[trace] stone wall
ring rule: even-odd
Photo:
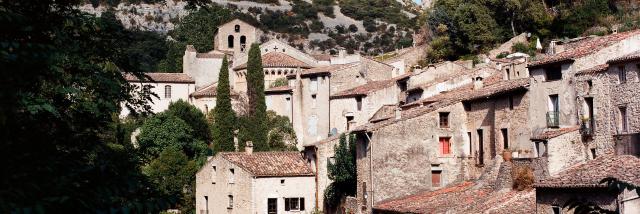
[[[581,137],[579,131],[574,131],[548,140],[547,143],[547,154],[548,166],[549,174],[553,176],[564,169],[575,165],[583,162],[589,159],[588,151],[586,145],[582,142]]]
[[[151,92],[159,96],[157,97],[152,97],[150,102],[148,104],[150,105],[152,113],[158,113],[167,110],[170,103],[180,100],[187,102],[190,100],[189,95],[195,91],[195,84],[191,83],[140,83],[130,82],[130,84],[138,85],[136,86],[140,87],[143,85],[148,85],[152,86]],[[122,109],[120,113],[120,117],[123,118],[129,115],[130,111],[124,105],[122,102]],[[165,98],[165,87],[170,85],[171,89],[171,95],[169,98]]]
[[[603,208],[614,211],[617,206],[617,195],[610,192],[608,192],[606,188],[597,189],[599,188],[571,189],[558,189],[540,188],[536,188],[536,214],[544,214],[553,213],[551,208],[555,206],[563,208],[561,213],[573,214],[573,210],[569,210],[561,207],[568,201],[574,199],[583,200],[594,203]]]
[[[250,173],[224,159],[218,155],[205,162],[207,163],[196,173],[196,213],[208,209],[209,213],[251,213],[255,212],[252,191],[254,186],[253,177]],[[233,208],[228,210],[229,200],[228,195],[233,195]],[[233,182],[230,182],[230,169],[234,169]]]

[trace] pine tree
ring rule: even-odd
[[[246,125],[249,138],[253,143],[255,151],[267,151],[270,149],[267,142],[267,136],[268,132],[267,125],[265,96],[264,91],[264,76],[261,58],[261,52],[258,44],[252,44],[249,52],[247,66],[247,91],[249,104],[248,117],[250,122]]]
[[[235,120],[235,113],[232,108],[230,93],[230,88],[227,57],[225,56],[220,70],[217,88],[216,91],[216,106],[214,110],[214,114],[215,122],[213,130],[214,152],[223,151],[234,151],[234,147],[233,136]]]

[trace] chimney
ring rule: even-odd
[[[395,110],[395,119],[401,119],[401,114],[402,114],[400,106],[399,108],[398,106]]]
[[[245,153],[249,155],[251,155],[253,152],[253,145],[252,141],[247,141],[246,144],[245,149]]]
[[[343,58],[345,58],[346,54],[346,50],[344,48],[340,48],[338,53],[338,57],[342,59]]]
[[[475,91],[476,90],[483,88],[483,78],[481,77],[477,77],[474,79],[474,83],[473,87]]]

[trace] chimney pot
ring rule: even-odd
[[[245,149],[245,153],[251,155],[253,152],[253,145],[252,141],[247,141],[246,144]]]

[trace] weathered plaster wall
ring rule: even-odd
[[[291,122],[291,120],[293,116],[292,105],[292,94],[290,93],[285,92],[283,93],[269,93],[265,95],[265,99],[266,105],[268,110],[274,111],[277,115],[285,116],[289,118]]]
[[[315,179],[312,175],[305,177],[275,177],[255,178],[253,182],[254,189],[253,190],[254,195],[253,199],[254,213],[267,213],[268,198],[277,198],[277,212],[291,214],[296,213],[311,213],[315,206]],[[285,211],[285,198],[295,198],[304,198],[305,207],[305,211]],[[285,183],[280,183],[282,179]]]
[[[167,110],[170,103],[175,101],[182,100],[188,102],[189,100],[189,95],[195,91],[195,84],[191,83],[129,83],[134,84],[139,86],[144,85],[150,85],[154,87],[150,91],[158,95],[158,97],[152,97],[151,102],[147,103],[150,105],[152,113],[158,113]],[[120,113],[120,117],[123,118],[129,115],[130,111],[122,104],[122,109]],[[171,94],[170,98],[165,98],[165,86],[171,86]]]
[[[330,100],[331,110],[331,121],[330,128],[337,128],[337,133],[341,133],[347,131],[347,120],[345,115],[349,114],[354,116],[353,122],[349,127],[354,128],[366,124],[369,120],[383,105],[394,104],[397,102],[399,90],[397,86],[394,84],[386,88],[369,93],[367,96],[362,97],[362,105],[361,110],[357,110],[357,101],[355,97],[341,98],[334,98]]]
[[[237,214],[252,213],[255,211],[252,190],[255,185],[253,181],[252,175],[241,168],[224,159],[219,154],[208,161],[200,170],[196,175],[196,212],[209,209],[209,213],[239,213]],[[228,195],[233,195],[233,208],[229,210],[228,206],[229,202]],[[229,183],[230,171],[233,167],[234,170],[233,183]],[[213,170],[214,165],[216,167],[215,174]],[[204,200],[206,195],[209,200]]]
[[[547,153],[548,167],[550,175],[555,175],[559,172],[567,168],[577,164],[585,161],[589,159],[588,151],[586,145],[582,142],[581,137],[579,131],[574,131],[548,140],[547,145]]]

